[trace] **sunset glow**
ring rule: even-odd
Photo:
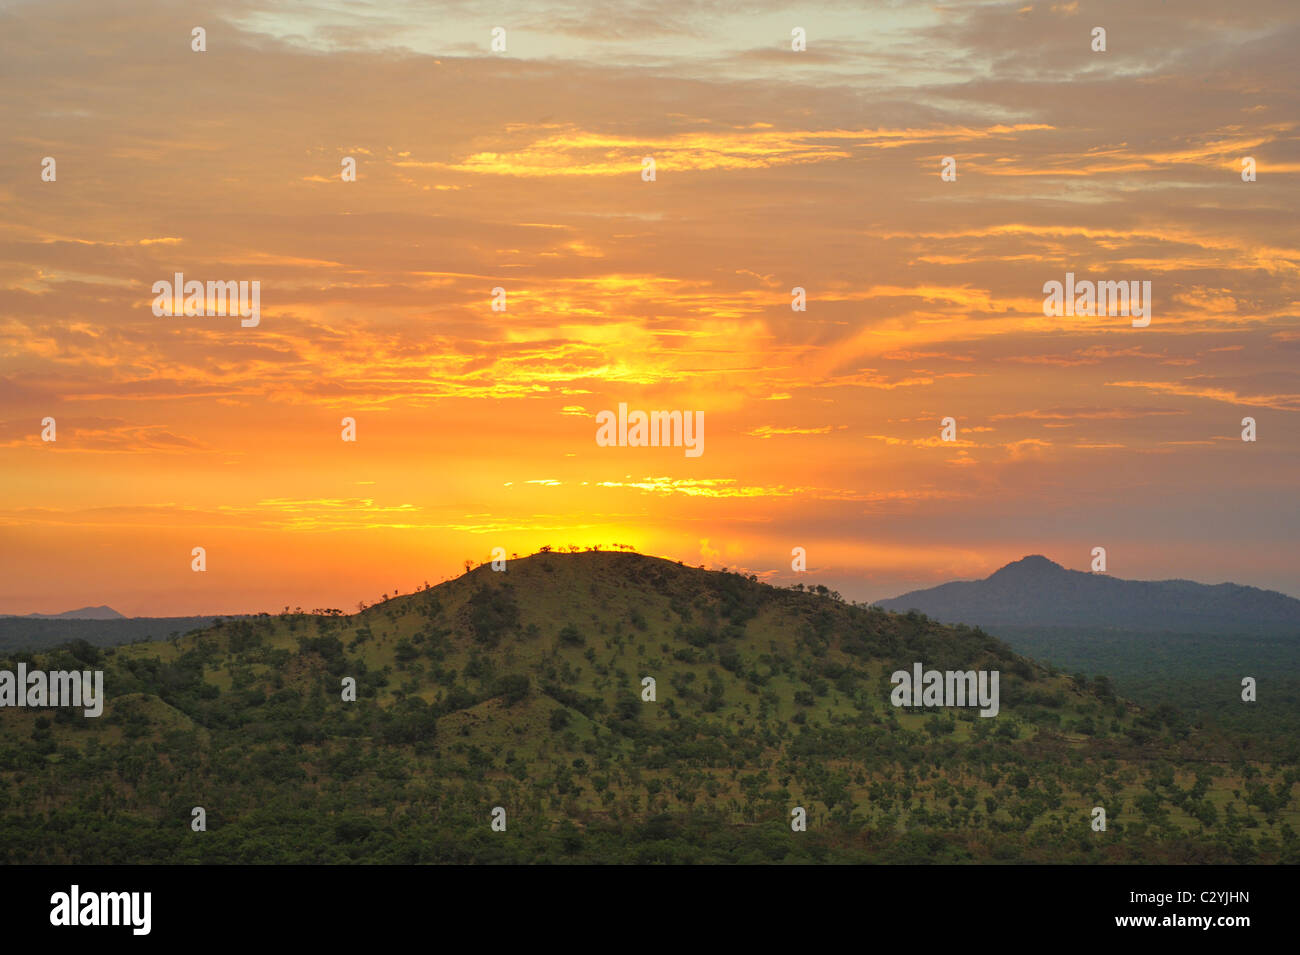
[[[493,14],[457,7],[412,30],[419,4],[220,6],[205,18],[207,53],[189,50],[190,13],[163,4],[25,3],[0,13],[3,58],[0,281],[0,612],[23,614],[107,603],[128,616],[342,607],[447,578],[503,549],[630,544],[642,552],[791,583],[791,548],[807,548],[809,577],[862,601],[987,572],[1031,552],[1082,570],[1099,544],[1119,577],[1240,581],[1297,595],[1300,245],[1294,50],[1265,25],[1286,4],[1253,4],[1224,27],[1219,3],[1180,3],[1181,31],[1149,29],[1134,4],[1107,7],[1111,52],[1094,56],[1076,4],[874,6],[870,17],[836,6],[799,11],[810,49],[790,53],[790,17],[777,5],[703,16],[691,5],[665,5],[654,32],[618,5],[581,24],[542,0],[513,15],[508,55],[487,52]],[[1152,282],[1152,319],[1043,315],[1043,284],[1066,275]],[[702,413],[705,452],[597,445],[597,413],[620,406]],[[178,272],[198,281],[260,281],[262,318],[154,316],[152,285]],[[208,572],[190,572],[193,547],[206,548]],[[1243,416],[1258,421],[1258,442],[1241,441]],[[57,159],[57,181],[41,181],[42,157]],[[958,440],[940,440],[944,417],[957,419]],[[1241,179],[1244,156],[1258,161],[1258,181]],[[957,159],[956,182],[939,178],[946,156]],[[356,159],[356,182],[340,179],[343,158]],[[356,419],[356,442],[339,438],[345,417]],[[794,288],[806,289],[807,311],[791,310]],[[45,417],[57,420],[57,441],[41,439]]]

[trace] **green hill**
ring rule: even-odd
[[[1115,697],[1107,681],[1083,681],[1033,663],[979,630],[842,603],[830,592],[774,588],[734,573],[706,571],[632,553],[541,553],[386,601],[349,617],[335,611],[226,621],[176,640],[103,649],[80,643],[49,653],[11,655],[0,667],[103,668],[107,701],[99,720],[72,710],[0,709],[0,859],[11,862],[703,862],[844,861],[1272,862],[1298,860],[1295,754],[1262,746],[1247,759],[1241,747],[1193,727],[1171,706],[1148,712]],[[972,708],[902,710],[890,704],[890,674],[919,662],[928,669],[1000,671],[1000,713],[985,719]],[[1090,812],[1099,805],[1107,812],[1107,831],[1092,831]],[[791,831],[791,809],[807,809],[807,832]],[[207,832],[191,831],[191,809],[206,811]],[[505,808],[506,832],[491,830],[492,809]],[[356,680],[356,703],[341,698],[344,678]],[[656,680],[654,703],[641,699],[646,676]]]

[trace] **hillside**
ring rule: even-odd
[[[1026,861],[1101,862],[1297,860],[1294,753],[1249,753],[1191,727],[1172,709],[1148,712],[1116,698],[1106,682],[1068,677],[1021,657],[980,630],[843,604],[824,591],[778,589],[732,573],[706,571],[632,553],[542,553],[385,601],[358,613],[289,614],[228,621],[179,639],[100,650],[82,642],[45,655],[12,654],[0,667],[103,668],[108,699],[100,720],[64,710],[0,709],[0,859],[11,862],[515,862]],[[985,719],[972,709],[904,710],[891,706],[889,674],[917,663],[936,669],[997,669],[1001,674],[1001,712]],[[791,808],[807,808],[807,832],[791,832]],[[208,832],[190,831],[194,806],[205,807]],[[1106,833],[1088,826],[1094,805],[1107,811]],[[491,831],[491,810],[506,809],[508,830]],[[657,700],[642,701],[642,678],[656,679]],[[346,677],[356,680],[357,702],[340,699]]]
[[[1036,554],[1008,564],[983,580],[952,582],[877,602],[882,608],[899,611],[914,609],[945,622],[960,621],[984,627],[1065,627],[1157,632],[1259,634],[1300,636],[1300,600],[1277,592],[1229,583],[1207,585],[1185,580],[1140,581],[1069,570]]]

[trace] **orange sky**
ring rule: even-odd
[[[693,5],[449,4],[432,20],[425,4],[213,4],[201,15],[161,3],[51,2],[10,4],[0,22],[0,613],[54,612],[103,602],[130,616],[340,607],[458,574],[463,559],[551,546],[622,543],[697,565],[740,568],[781,584],[811,578],[864,600],[989,571],[1030,552],[1087,570],[1091,548],[1105,545],[1115,576],[1230,580],[1297,593],[1300,372],[1297,102],[1293,56],[1300,14],[1290,3],[1206,3],[1005,4],[747,6],[743,14]],[[1144,329],[1119,316],[1045,318],[1042,285],[1065,275],[1153,283],[1153,321]],[[154,317],[152,285],[180,271],[189,279],[261,282],[261,323],[249,329],[236,317]],[[595,415],[619,407],[703,412],[705,450],[597,446]],[[808,549],[808,577],[790,572],[794,546]],[[1093,25],[1108,27],[1108,52],[1090,51]],[[190,571],[192,547],[207,548],[208,572]],[[942,417],[957,419],[958,441],[939,441]],[[1241,181],[1241,157],[1257,159],[1258,182]],[[488,50],[496,25],[508,29],[507,52]],[[1257,419],[1258,442],[1239,440],[1245,415]],[[340,440],[342,417],[357,419],[358,441]],[[193,26],[207,29],[207,52],[190,50]],[[808,50],[790,50],[792,27],[807,29]],[[957,181],[940,180],[942,157],[957,159]],[[44,417],[57,419],[57,442],[40,440]],[[793,287],[807,289],[807,311],[791,311]],[[357,182],[340,179],[345,156],[357,159]],[[57,181],[41,181],[45,156],[57,160]],[[492,288],[506,289],[507,311],[492,311]],[[656,181],[642,181],[642,157],[656,159]]]

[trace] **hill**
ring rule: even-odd
[[[1207,585],[1185,580],[1140,581],[1069,570],[1036,554],[1008,564],[983,580],[951,582],[877,603],[885,609],[904,611],[913,608],[937,619],[950,622],[960,621],[984,627],[1048,627],[1110,629],[1145,632],[1262,634],[1300,636],[1300,600],[1277,592],[1229,583]]]
[[[33,615],[0,617],[0,653],[49,649],[63,643],[80,640],[96,646],[105,647],[145,640],[159,640],[211,626],[222,617],[213,615],[185,617],[79,618]]]
[[[1171,708],[1148,712],[1117,698],[1106,681],[1078,680],[1024,658],[978,629],[845,604],[822,588],[779,589],[733,573],[707,571],[633,553],[543,553],[387,600],[355,615],[297,613],[227,621],[178,639],[103,649],[80,643],[40,655],[12,654],[0,667],[103,668],[107,700],[99,720],[66,710],[0,709],[0,859],[11,862],[956,862],[1003,861],[1105,862],[1297,860],[1294,749],[1250,752],[1195,729]],[[890,674],[920,662],[928,669],[999,671],[999,715],[981,718],[974,707],[906,709],[892,705]],[[1100,805],[1107,813],[1107,831],[1092,831],[1091,812]],[[191,830],[193,807],[204,807],[208,831]],[[807,812],[807,832],[790,828],[796,806]],[[506,832],[490,827],[496,806],[507,814]],[[356,702],[343,699],[348,679],[355,680]],[[655,700],[644,699],[646,677],[655,680]]]
[[[75,610],[52,614],[32,613],[25,615],[0,615],[0,617],[22,616],[26,619],[81,620],[117,620],[126,618],[110,607],[103,605],[93,607],[87,606]]]

